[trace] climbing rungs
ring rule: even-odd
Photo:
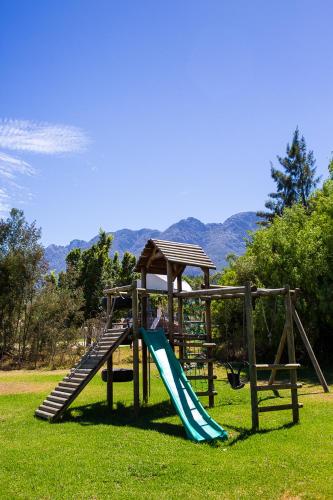
[[[199,396],[205,396],[216,395],[218,394],[217,391],[200,391],[196,392],[196,395]]]
[[[290,363],[288,364],[256,364],[255,366],[257,370],[283,370],[296,369],[300,367],[301,365],[297,363]]]
[[[265,412],[273,411],[288,410],[292,410],[293,408],[293,404],[287,404],[283,405],[278,405],[270,406],[258,407],[258,412],[262,413]],[[298,408],[302,408],[303,406],[303,404],[302,403],[298,403],[297,406]]]
[[[300,383],[293,384],[289,383],[274,383],[276,384],[271,384],[257,385],[256,388],[257,391],[278,390],[287,389],[297,389],[302,387],[302,384]]]
[[[187,379],[190,380],[214,380],[218,377],[215,375],[211,376],[205,375],[187,375]]]
[[[128,329],[117,329],[111,331],[100,338],[98,343],[91,346],[89,352],[84,355],[81,360],[63,379],[53,391],[49,395],[35,412],[36,416],[44,419],[53,420],[58,419],[83,389],[106,360],[108,356],[118,347],[122,339],[125,339],[128,334]]]
[[[179,359],[180,363],[201,363],[205,364],[211,362],[215,361],[214,360],[213,358],[181,358],[183,359]]]

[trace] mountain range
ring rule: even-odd
[[[191,217],[183,219],[169,227],[164,231],[144,228],[138,230],[122,229],[111,233],[113,238],[111,253],[119,252],[120,256],[127,250],[138,257],[148,239],[152,238],[200,245],[216,265],[218,271],[225,266],[227,255],[231,253],[241,255],[245,250],[245,239],[248,235],[248,231],[253,231],[257,229],[258,218],[255,212],[242,212],[231,216],[222,223],[209,223],[205,224],[196,218]],[[64,246],[51,244],[45,250],[45,256],[51,270],[59,272],[66,268],[65,261],[68,252],[75,248],[86,249],[93,245],[98,239],[98,235],[88,241],[73,239],[69,244]]]

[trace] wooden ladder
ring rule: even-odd
[[[298,388],[302,387],[297,381],[297,369],[301,366],[296,362],[295,353],[295,348],[293,328],[293,316],[292,305],[289,286],[285,286],[285,306],[286,318],[283,335],[287,337],[288,357],[288,363],[284,364],[276,362],[278,356],[273,364],[256,364],[255,339],[252,314],[252,305],[251,288],[250,283],[246,283],[245,304],[247,339],[248,345],[249,367],[251,398],[252,420],[252,429],[256,431],[259,427],[259,414],[272,411],[288,410],[292,410],[293,423],[299,422],[299,410],[303,405],[298,402]],[[291,403],[279,405],[263,406],[259,406],[258,397],[258,392],[268,390],[272,390],[276,393],[279,389],[290,389],[291,393]],[[272,376],[267,384],[258,384],[257,377],[257,370],[271,370]],[[274,381],[276,370],[284,370],[289,371],[290,379],[288,382],[276,383]]]
[[[84,388],[117,348],[126,338],[129,332],[128,328],[117,328],[106,329],[96,344],[91,347],[87,353],[85,353],[79,362],[63,379],[51,393],[42,403],[35,412],[36,416],[43,419],[54,421],[60,418],[68,407],[74,401]]]
[[[262,413],[271,411],[292,410],[293,422],[296,423],[299,421],[299,408],[303,407],[303,404],[299,403],[297,390],[303,385],[297,382],[296,370],[301,366],[296,363],[288,363],[286,364],[256,364],[254,368],[256,371],[261,370],[286,370],[290,372],[290,382],[282,382],[262,384],[257,384],[255,387],[256,392],[271,390],[276,391],[284,389],[290,389],[291,393],[291,403],[279,405],[261,406],[258,403],[258,396],[257,399],[257,413]]]
[[[214,359],[212,355],[212,350],[216,345],[215,343],[207,341],[207,335],[200,334],[175,334],[174,335],[174,341],[173,343],[174,347],[179,347],[180,358],[179,361],[183,367],[192,363],[199,363],[206,364],[208,372],[207,375],[187,375],[187,379],[191,382],[197,380],[206,380],[208,389],[200,391],[195,391],[197,396],[208,396],[210,399],[210,406],[213,406],[214,402],[214,396],[218,395],[214,385],[214,381],[217,377],[213,373],[213,367]],[[203,357],[198,357],[194,354],[184,358],[184,354],[187,348],[197,348],[206,350],[206,355]]]

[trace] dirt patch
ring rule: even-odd
[[[36,375],[62,375],[66,374],[69,370],[68,369],[50,370],[32,370],[23,369],[19,370],[0,370],[0,379],[15,378],[22,378],[22,376],[27,377],[31,376],[36,377]]]
[[[289,492],[285,492],[280,498],[279,500],[301,500],[302,498],[301,496],[297,495],[290,494]]]
[[[25,382],[0,382],[0,395],[18,394],[27,393],[37,393],[50,391],[54,386],[54,382],[50,383],[51,382],[39,383],[33,382],[29,383]]]

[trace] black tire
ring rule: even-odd
[[[130,369],[118,368],[120,369],[114,369],[112,373],[113,373],[113,382],[125,382],[132,381],[133,379],[133,371],[134,370]],[[105,368],[101,373],[102,380],[105,382],[107,381],[107,371]]]

